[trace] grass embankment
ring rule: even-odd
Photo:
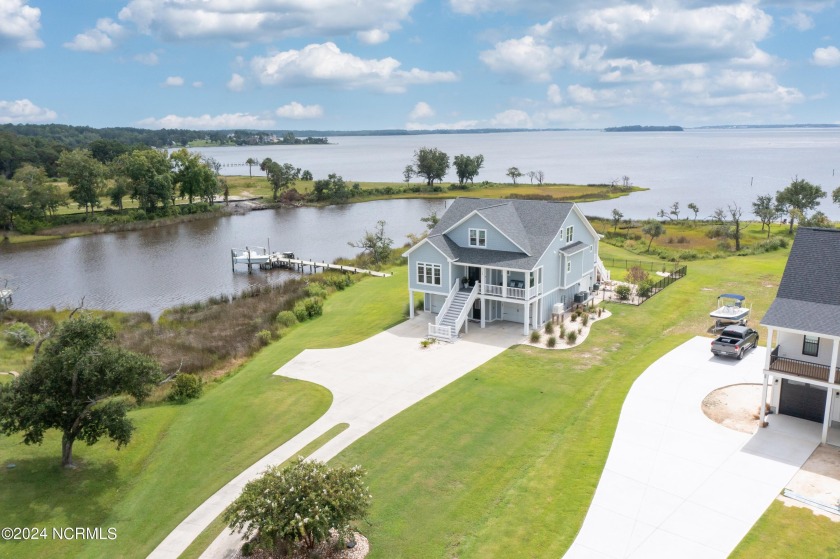
[[[596,324],[584,344],[568,351],[548,351],[518,345],[375,429],[339,455],[335,461],[367,467],[373,502],[369,523],[361,527],[371,541],[371,558],[501,557],[505,556],[558,557],[569,547],[582,523],[607,457],[621,407],[632,382],[656,359],[692,336],[704,334],[709,325],[708,313],[718,293],[735,290],[754,300],[753,320],[756,324],[774,296],[786,257],[786,250],[752,257],[691,263],[688,275],[639,307],[611,305],[612,318]],[[604,246],[604,256],[627,257],[627,252]]]
[[[334,295],[325,301],[324,316],[292,328],[283,339],[263,349],[234,375],[217,384],[211,385],[203,397],[184,406],[164,405],[143,408],[130,412],[137,428],[131,443],[119,452],[107,440],[89,448],[79,442],[73,450],[80,467],[74,471],[60,468],[60,437],[51,431],[41,446],[23,446],[19,436],[0,437],[0,452],[4,466],[0,472],[0,516],[6,526],[73,527],[115,527],[119,536],[113,541],[36,541],[0,543],[0,554],[18,557],[68,556],[77,557],[145,557],[176,525],[210,495],[251,464],[299,432],[327,410],[331,400],[330,392],[318,385],[272,376],[273,372],[305,348],[340,346],[360,341],[402,320],[405,303],[405,267],[389,278],[372,278]],[[14,469],[6,469],[7,462],[17,464]]]

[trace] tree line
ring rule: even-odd
[[[74,203],[87,214],[100,206],[102,196],[108,196],[112,207],[122,213],[125,197],[137,201],[140,210],[147,215],[167,214],[178,198],[186,199],[191,208],[196,200],[210,206],[220,195],[227,196],[227,186],[224,178],[219,175],[220,165],[214,160],[188,151],[184,148],[171,152],[148,148],[133,148],[104,141],[94,146],[94,150],[81,148],[63,151],[55,162],[56,172],[66,178],[70,190],[65,194],[51,181],[45,168],[26,163],[19,167],[9,180],[0,176],[0,225],[8,230],[16,229],[16,219],[20,217],[30,220],[43,220],[52,215],[61,207]]]
[[[415,151],[412,162],[403,169],[403,180],[408,184],[413,177],[418,176],[423,178],[426,182],[427,186],[432,187],[436,181],[440,183],[447,174],[452,166],[454,166],[459,186],[466,186],[467,182],[472,185],[484,165],[485,157],[481,154],[473,156],[462,154],[456,155],[451,162],[448,154],[436,148],[423,147]],[[507,169],[506,175],[510,177],[515,186],[518,179],[525,175],[529,177],[532,185],[535,179],[541,186],[545,179],[545,174],[542,170],[523,173],[516,165]]]

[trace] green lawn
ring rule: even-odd
[[[20,437],[0,437],[0,516],[5,526],[75,527],[79,526],[117,528],[117,541],[50,541],[2,543],[0,555],[20,557],[145,557],[180,521],[211,494],[251,464],[293,436],[325,412],[332,400],[328,390],[313,384],[271,376],[274,371],[305,348],[339,346],[359,341],[401,321],[405,300],[406,269],[401,268],[390,278],[369,278],[327,299],[323,316],[292,329],[283,339],[265,348],[229,379],[211,387],[202,398],[184,406],[160,405],[131,412],[137,428],[131,443],[119,452],[106,440],[90,448],[78,442],[73,455],[80,466],[77,470],[61,470],[59,436],[51,432],[42,446],[28,447],[20,444]],[[12,470],[4,466],[9,463],[17,464]]]
[[[367,467],[374,501],[369,521],[361,527],[371,541],[371,558],[502,557],[516,550],[517,556],[558,557],[569,547],[582,523],[603,468],[623,401],[633,381],[652,362],[693,335],[702,335],[709,326],[708,312],[716,294],[734,289],[753,298],[756,323],[773,298],[787,256],[786,250],[763,255],[689,264],[689,275],[639,307],[610,305],[614,317],[596,324],[586,342],[573,350],[552,351],[520,346],[509,350],[374,430],[339,455],[335,461]],[[612,247],[604,252],[623,255]]]
[[[840,531],[837,524],[826,517],[816,515],[809,509],[786,506],[777,500],[769,508],[729,557],[732,559],[780,559],[812,557],[817,558],[833,558],[840,557]]]

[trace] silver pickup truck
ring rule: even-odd
[[[759,338],[758,332],[746,326],[734,325],[724,329],[719,337],[712,341],[711,346],[711,350],[713,354],[723,356],[735,357],[742,359],[745,351],[757,346]]]

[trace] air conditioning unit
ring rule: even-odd
[[[588,294],[585,290],[575,294],[574,297],[574,302],[577,303],[583,303],[587,300],[588,296]]]

